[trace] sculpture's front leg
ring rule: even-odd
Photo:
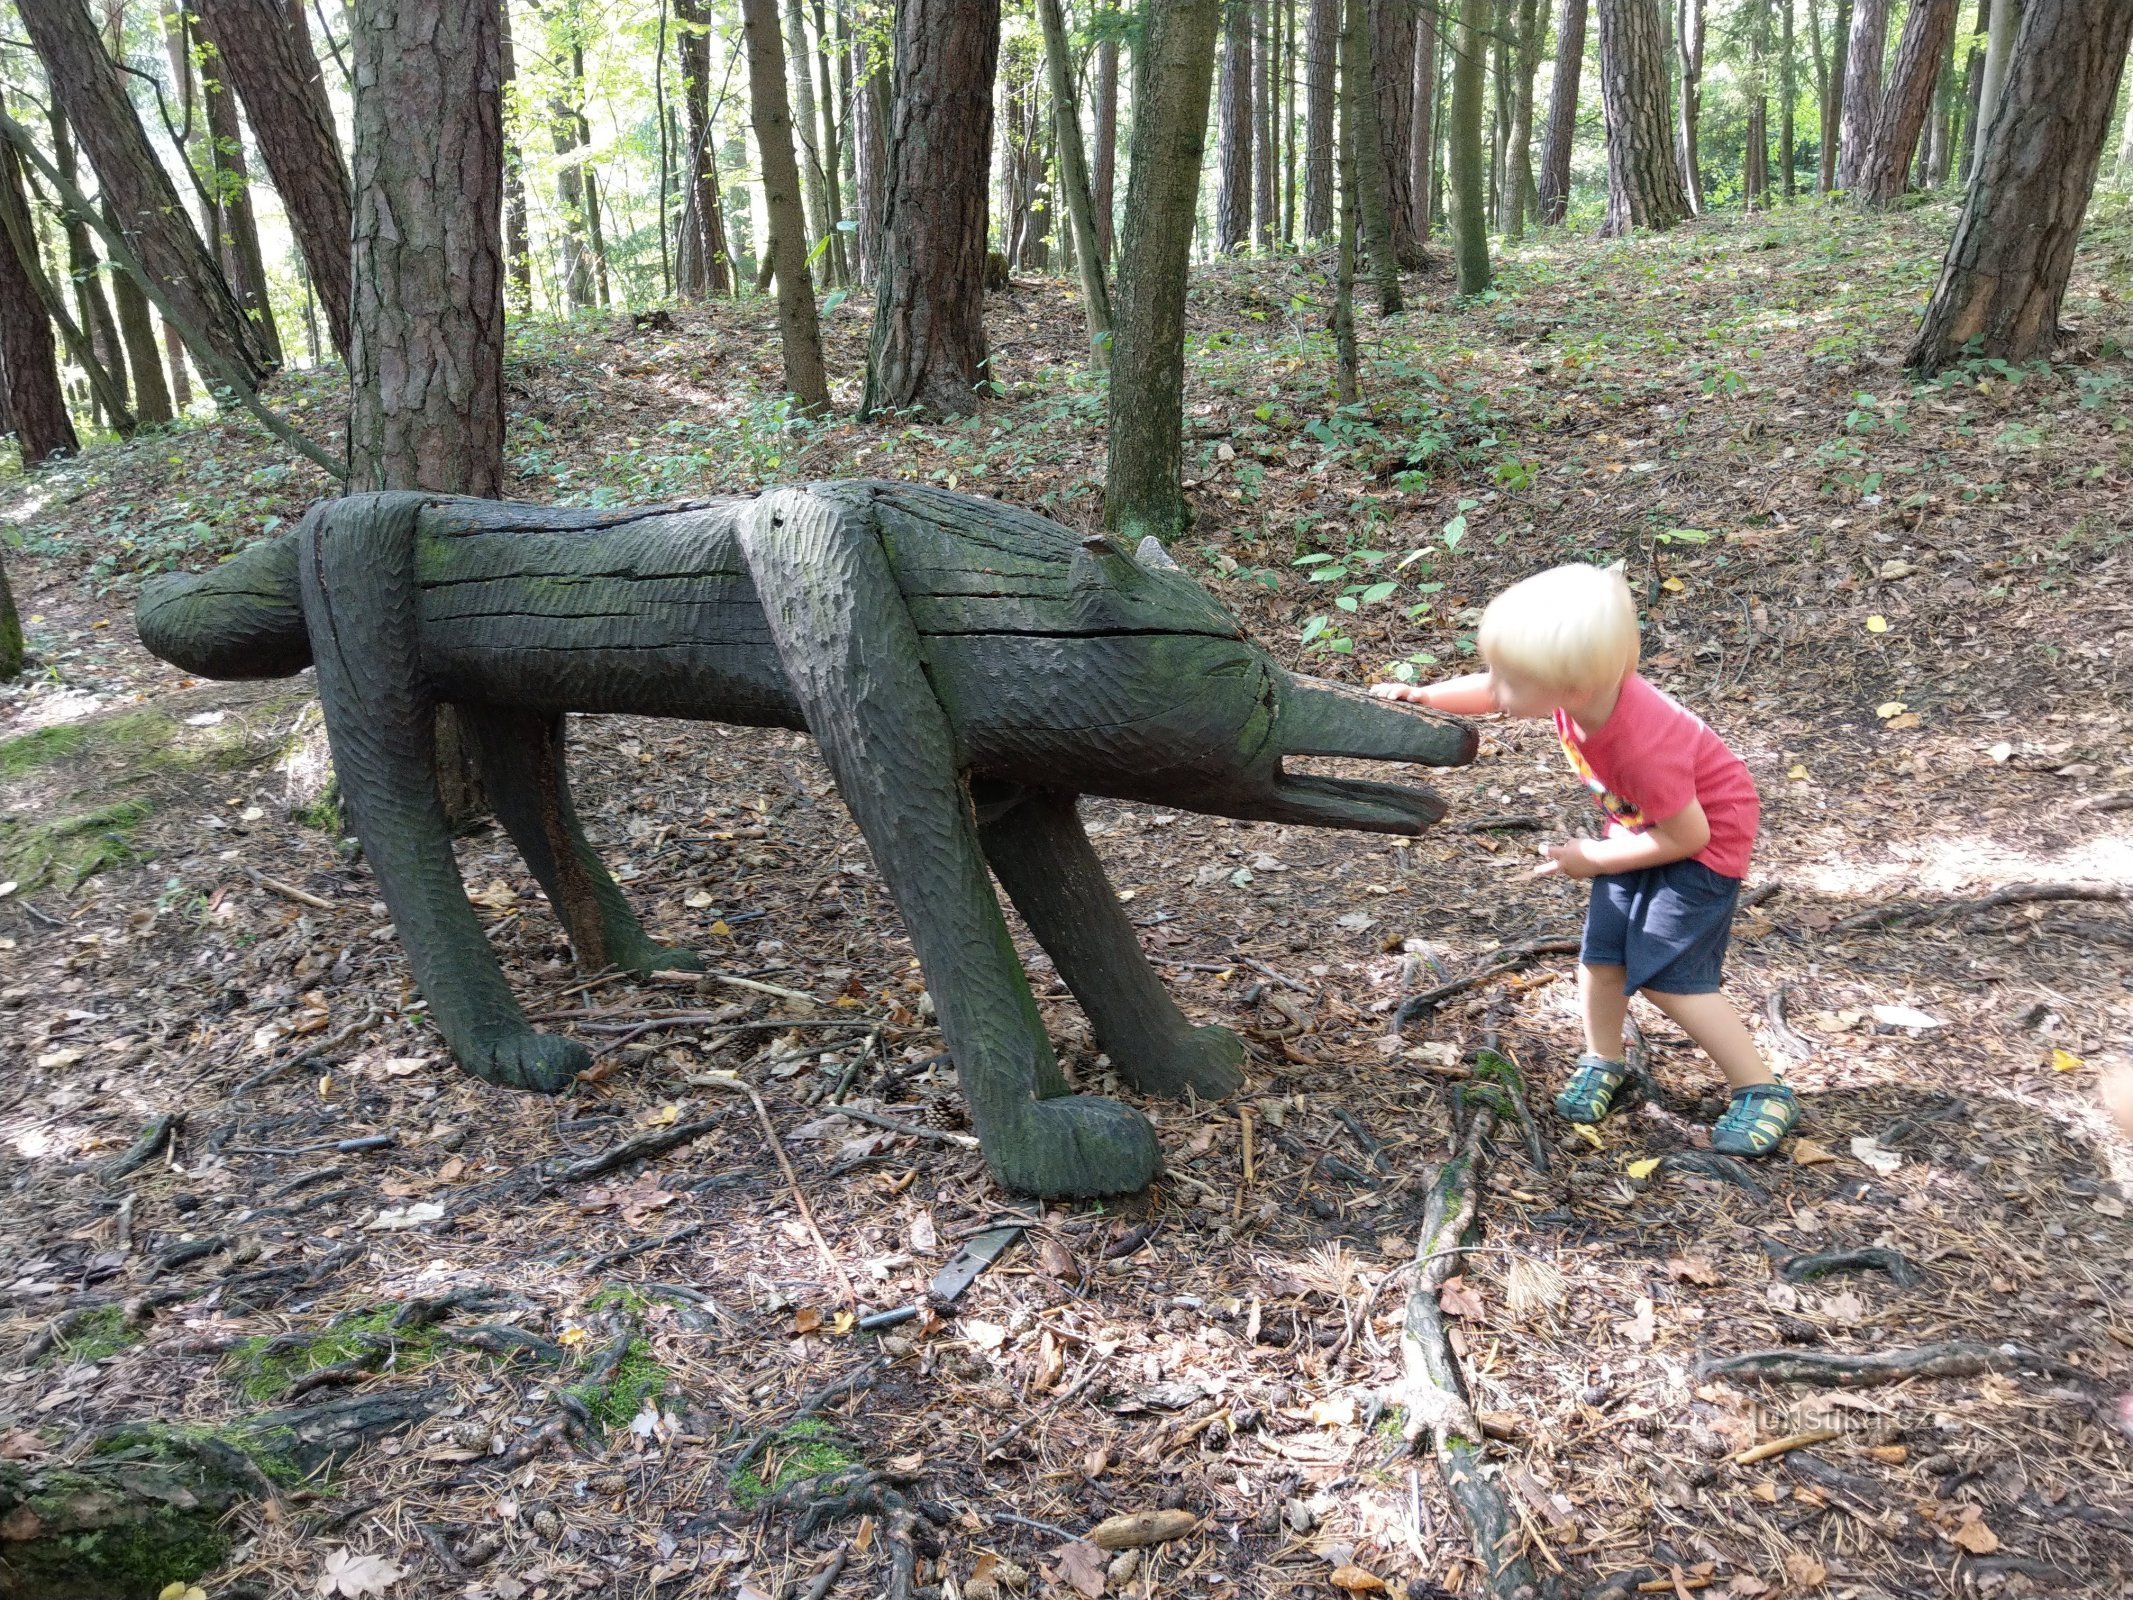
[[[647,935],[628,902],[583,833],[571,799],[565,760],[564,719],[558,714],[487,707],[460,706],[461,721],[476,741],[480,771],[490,804],[539,882],[567,931],[577,963],[591,971],[610,966],[641,975],[663,970],[701,971],[703,962],[689,949],[660,946]]]
[[[1098,1043],[1129,1083],[1142,1092],[1182,1098],[1188,1089],[1210,1099],[1230,1094],[1242,1085],[1243,1044],[1233,1032],[1218,1025],[1194,1026],[1179,1010],[1149,964],[1080,821],[1074,794],[1048,790],[1027,793],[981,826],[984,847],[995,873],[1091,1022]]]
[[[461,1066],[483,1080],[512,1087],[556,1093],[590,1063],[589,1053],[575,1041],[534,1032],[524,1021],[466,896],[437,792],[434,750],[435,701],[421,674],[414,555],[415,522],[426,496],[402,493],[352,497],[321,507],[299,529],[302,601],[334,763],[346,804],[435,1024]]]
[[[922,669],[919,638],[864,504],[798,491],[767,494],[742,522],[741,544],[789,683],[911,931],[988,1165],[1006,1187],[1043,1196],[1127,1192],[1147,1185],[1161,1155],[1147,1120],[1113,1100],[1068,1094],[990,883],[947,718]]]

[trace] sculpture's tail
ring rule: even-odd
[[[202,574],[166,574],[146,581],[135,609],[139,638],[151,653],[189,672],[218,680],[287,677],[310,665],[313,658],[299,599],[296,533],[251,545],[222,565]]]

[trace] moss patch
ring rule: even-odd
[[[74,1317],[44,1359],[44,1365],[60,1361],[92,1362],[118,1353],[138,1343],[142,1332],[128,1317],[122,1307],[114,1305],[99,1308]]]
[[[134,828],[152,814],[153,807],[145,801],[125,801],[39,822],[0,816],[0,870],[30,889],[50,881],[72,890],[93,875],[140,858],[133,836]]]
[[[283,1394],[295,1380],[317,1370],[359,1360],[382,1366],[389,1358],[395,1371],[408,1373],[436,1356],[441,1342],[434,1329],[395,1330],[391,1325],[398,1307],[385,1306],[339,1318],[312,1335],[263,1336],[245,1341],[231,1351],[224,1364],[248,1399],[270,1402]]]
[[[755,1461],[730,1477],[729,1487],[737,1506],[751,1510],[769,1496],[801,1481],[858,1465],[858,1458],[845,1449],[834,1429],[818,1418],[803,1418],[781,1430]],[[772,1475],[766,1480],[762,1472],[767,1463]]]
[[[666,1368],[652,1357],[649,1345],[642,1338],[632,1339],[619,1362],[604,1380],[572,1386],[568,1392],[582,1403],[595,1421],[609,1430],[626,1427],[641,1412],[645,1401],[661,1395],[672,1377]]]

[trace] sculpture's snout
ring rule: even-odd
[[[299,600],[296,541],[288,536],[251,545],[226,563],[198,575],[163,574],[144,582],[136,607],[136,627],[149,652],[191,673],[224,681],[291,676],[311,664],[311,649]]]
[[[1450,766],[1472,761],[1479,739],[1472,727],[1452,719],[1407,712],[1336,683],[1291,674],[1283,688],[1273,739],[1281,757],[1324,756]],[[1445,802],[1431,789],[1386,783],[1291,773],[1278,766],[1267,820],[1407,834],[1418,833],[1443,818]]]

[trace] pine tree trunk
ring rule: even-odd
[[[1450,224],[1457,260],[1457,291],[1462,295],[1477,295],[1488,289],[1491,279],[1485,194],[1486,173],[1482,139],[1486,33],[1492,13],[1491,0],[1460,0],[1456,27],[1449,43],[1453,57],[1446,167]]]
[[[1430,237],[1435,197],[1433,190],[1437,83],[1438,32],[1434,8],[1424,8],[1420,14],[1413,70],[1413,112],[1406,155],[1407,187],[1410,205],[1409,228],[1420,250]]]
[[[50,318],[35,279],[43,273],[40,262],[25,262],[12,243],[13,227],[0,235],[0,370],[4,370],[7,423],[17,437],[23,466],[31,469],[55,457],[76,455],[79,444],[61,384]],[[19,164],[11,147],[0,153],[0,182],[9,191],[0,200],[19,222],[27,243],[35,244]],[[19,674],[22,638],[9,600],[0,619],[0,682]],[[7,624],[13,623],[12,652],[8,652]],[[8,670],[7,654],[13,653],[13,670]],[[4,579],[0,579],[0,598],[5,598]]]
[[[1224,11],[1218,158],[1219,180],[1216,217],[1216,249],[1223,254],[1235,253],[1247,245],[1250,230],[1252,191],[1251,8],[1250,0],[1225,0]]]
[[[55,102],[66,113],[88,153],[105,197],[136,260],[206,346],[203,354],[249,383],[256,383],[273,365],[183,208],[132,107],[124,86],[80,0],[18,0],[18,12],[45,66]]]
[[[1836,179],[1837,188],[1849,192],[1859,187],[1867,151],[1882,100],[1883,62],[1890,0],[1854,0],[1841,106]]]
[[[1797,178],[1795,128],[1795,104],[1797,99],[1796,52],[1794,25],[1794,0],[1781,0],[1781,60],[1779,80],[1780,112],[1779,146],[1783,192],[1788,202],[1797,196]]]
[[[551,144],[560,161],[557,170],[557,203],[562,226],[558,272],[566,312],[575,314],[596,305],[593,259],[587,227],[587,195],[584,163],[577,157],[579,121],[574,108],[561,98],[552,98],[548,107]]]
[[[830,407],[808,251],[800,178],[793,143],[791,114],[786,92],[787,70],[775,0],[740,0],[749,61],[752,120],[757,140],[769,228],[765,259],[774,263],[785,381],[798,410],[810,415],[827,415]]]
[[[1510,117],[1510,41],[1515,31],[1514,8],[1517,0],[1496,0],[1491,31],[1491,43],[1489,149],[1490,156],[1487,212],[1493,219],[1497,214],[1504,185],[1503,177]]]
[[[1335,296],[1332,320],[1336,360],[1336,400],[1342,406],[1357,405],[1361,399],[1359,361],[1354,312],[1354,290],[1357,264],[1358,228],[1357,186],[1359,178],[1358,141],[1354,112],[1361,97],[1344,91],[1341,97],[1338,128],[1340,225],[1336,257]]]
[[[1310,0],[1305,63],[1306,87],[1306,115],[1303,234],[1312,241],[1331,237],[1334,226],[1335,149],[1337,112],[1336,97],[1342,0]]]
[[[1867,206],[1884,206],[1906,193],[1912,157],[1930,111],[1942,63],[1952,41],[1958,0],[1912,0],[1886,92],[1881,97],[1872,131],[1855,175],[1856,197]]]
[[[1700,167],[1699,131],[1706,20],[1704,0],[1679,0],[1677,41],[1679,54],[1679,117],[1677,155],[1691,212],[1700,214],[1704,208],[1703,183]]]
[[[1095,106],[1095,152],[1092,192],[1100,260],[1107,267],[1115,250],[1114,200],[1117,142],[1118,86],[1118,46],[1115,39],[1107,39],[1098,45]]]
[[[1609,203],[1602,236],[1620,236],[1634,229],[1665,231],[1690,214],[1668,124],[1665,57],[1656,0],[1596,0],[1609,173]]]
[[[349,6],[355,90],[351,336],[350,490],[421,489],[493,498],[501,493],[504,431],[501,70],[500,7],[419,0],[356,0]]]
[[[831,70],[833,52],[827,28],[827,18],[822,0],[813,0],[816,48],[815,62],[819,76],[817,99],[822,133],[819,148],[829,243],[826,257],[835,272],[835,282],[841,286],[853,283],[848,237],[842,225],[844,216],[840,167],[842,160],[841,120]],[[848,104],[843,115],[848,118]]]
[[[1394,243],[1384,144],[1378,128],[1369,0],[1346,0],[1342,41],[1342,97],[1355,137],[1357,225],[1377,292],[1380,316],[1394,316],[1404,309],[1399,281],[1400,262]]]
[[[348,349],[349,245],[352,210],[347,167],[320,70],[311,45],[301,0],[189,0],[203,33],[214,49],[218,68],[243,102],[258,152],[280,198],[324,313],[335,349],[345,357]]]
[[[1036,0],[1046,51],[1046,63],[1053,106],[1058,169],[1065,196],[1090,339],[1093,365],[1100,369],[1108,365],[1112,320],[1081,133],[1078,105],[1073,88],[1073,70],[1061,0]]]
[[[533,287],[523,153],[518,143],[506,135],[503,150],[504,226],[505,251],[511,309],[520,316],[532,313]],[[507,3],[499,6],[499,50],[501,83],[507,87],[516,81],[515,53]]]
[[[1979,137],[1985,51],[1981,44],[1972,44],[1964,65],[1964,107],[1961,126],[1959,169],[1963,181],[1967,183],[1973,170]],[[1979,13],[1974,34],[1981,39],[1988,34],[1991,0],[1979,0]],[[2133,158],[2127,155],[2128,146],[2121,144],[2121,167]]]
[[[192,402],[191,386],[183,340],[176,329],[166,321],[160,325],[169,378],[169,388],[175,412],[181,414],[188,410]]]
[[[1835,189],[1845,83],[1849,69],[1848,56],[1853,0],[1837,0],[1831,35],[1831,60],[1821,108],[1820,150],[1818,164],[1818,192],[1827,195]]]
[[[833,247],[825,248],[821,256],[812,256],[815,245],[832,231],[807,29],[800,0],[784,0],[784,31],[786,52],[791,70],[790,116],[798,147],[796,152],[806,203],[805,245],[813,262],[821,264],[823,282],[835,287],[837,280],[831,257]]]
[[[1743,199],[1746,210],[1767,209],[1770,202],[1767,73],[1766,64],[1770,0],[1748,0],[1749,10],[1746,28],[1747,59],[1744,80],[1748,105],[1744,142]]]
[[[1543,20],[1538,0],[1519,0],[1517,39],[1514,46],[1515,82],[1505,161],[1507,183],[1499,198],[1499,226],[1508,241],[1521,239],[1535,189],[1531,158],[1531,137],[1534,94]]]
[[[149,302],[137,283],[126,273],[115,274],[112,284],[117,320],[132,376],[132,401],[137,423],[162,424],[172,420],[173,412]]]
[[[1414,84],[1420,10],[1417,0],[1368,0],[1372,74],[1375,86],[1374,106],[1382,163],[1386,176],[1387,207],[1394,257],[1403,270],[1417,270],[1425,263],[1420,236],[1413,224],[1414,203],[1410,156],[1415,109]]]
[[[219,76],[225,70],[218,55],[212,59],[213,71],[203,75],[203,91],[215,177],[213,187],[220,214],[221,255],[224,272],[251,327],[254,338],[271,365],[279,368],[284,357],[268,294],[263,257],[252,200],[233,83]]]
[[[866,52],[857,85],[855,126],[855,201],[862,280],[871,287],[877,285],[883,266],[882,235],[888,183],[887,150],[892,118],[888,75],[875,63],[871,50]]]
[[[20,617],[6,575],[4,565],[0,565],[0,682],[12,681],[20,676],[26,659],[25,644]]]
[[[1555,64],[1538,186],[1540,221],[1545,225],[1561,225],[1567,213],[1571,184],[1571,156],[1577,115],[1588,0],[1563,0],[1557,30]]]
[[[1976,172],[1907,364],[1928,376],[1970,352],[2018,363],[2048,351],[2057,336],[2057,319],[2109,126],[2133,24],[2133,7],[2120,0],[2028,0],[2007,64],[1999,105],[1986,126]]]
[[[1278,151],[1273,141],[1273,118],[1271,109],[1273,64],[1269,57],[1270,38],[1268,30],[1267,0],[1252,0],[1250,29],[1252,42],[1252,142],[1253,244],[1262,253],[1272,250],[1278,223],[1274,213],[1274,177]]]
[[[1222,0],[1172,0],[1144,13],[1144,35],[1134,55],[1133,112],[1127,200],[1121,229],[1112,370],[1108,393],[1104,526],[1135,541],[1152,534],[1167,543],[1182,534],[1186,520],[1181,481],[1185,311],[1187,279]],[[1331,140],[1330,106],[1321,126]]]
[[[2003,90],[2021,12],[2020,0],[1990,0],[1987,24],[1987,40],[1977,115],[1978,136],[1977,147],[1980,153],[1990,133],[1991,123]]]
[[[120,415],[108,419],[113,427],[129,434],[134,424],[129,391],[126,357],[118,323],[103,289],[104,277],[87,220],[59,202],[66,236],[68,274],[74,282],[82,328]],[[79,187],[79,171],[71,129],[55,102],[50,114],[55,164],[66,183]],[[97,397],[100,408],[109,409],[104,396]]]
[[[988,374],[983,295],[986,248],[987,171],[992,143],[992,90],[999,44],[999,0],[904,0],[896,15],[895,89],[889,147],[883,261],[862,416],[915,405],[939,415],[975,412]]]

